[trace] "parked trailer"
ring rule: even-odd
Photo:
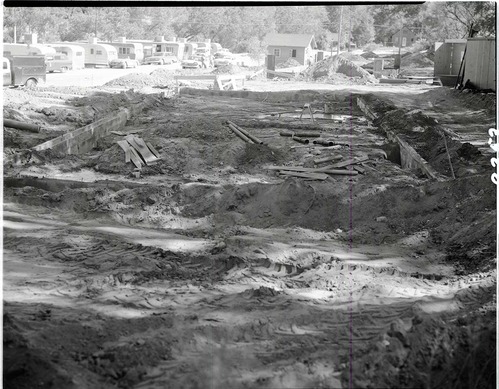
[[[112,46],[117,50],[118,58],[123,59],[132,59],[137,60],[140,64],[144,59],[144,52],[142,43],[135,42],[131,42],[127,41],[128,42],[99,42],[99,43],[108,45]]]
[[[153,41],[151,40],[128,40],[127,38],[127,42],[134,43],[138,43],[142,44],[143,53],[144,59],[153,55]]]
[[[112,60],[118,58],[117,52],[116,48],[107,44],[97,43],[97,40],[89,42],[75,42],[74,44],[82,47],[85,51],[85,67],[98,67],[102,66],[107,67]]]
[[[38,44],[23,44],[3,43],[3,57],[22,56],[45,56],[49,59],[56,55],[56,50],[48,45]]]
[[[183,42],[169,41],[159,41],[157,42],[153,42],[153,51],[152,56],[158,53],[168,53],[169,55],[177,57],[180,60],[187,58],[184,53],[184,49],[185,45]]]
[[[36,56],[12,56],[3,58],[3,86],[16,86],[23,85],[27,87],[35,87],[40,83],[46,81],[46,68],[45,57],[41,55]]]
[[[81,46],[63,43],[57,43],[47,44],[47,46],[53,47],[56,51],[56,58],[58,54],[59,56],[65,55],[70,62],[69,67],[70,70],[76,70],[85,68],[85,49]]]

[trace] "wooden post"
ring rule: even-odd
[[[271,54],[267,55],[267,69],[273,71],[275,71],[275,55],[269,55]],[[267,73],[267,78],[272,78],[275,76],[272,74]]]

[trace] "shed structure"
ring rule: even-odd
[[[275,61],[276,65],[285,62],[291,58],[303,65],[309,65],[315,62],[315,54],[316,44],[314,36],[311,34],[268,34],[265,39],[267,44],[267,55],[275,55]]]
[[[453,86],[455,85],[463,57],[466,44],[466,39],[449,39],[442,42],[437,42],[435,45],[434,70],[434,76],[439,78],[445,86]]]
[[[477,37],[468,39],[465,60],[465,64],[464,83],[468,80],[478,89],[490,89],[496,92],[496,77],[497,73],[496,62],[496,43],[495,38]]]
[[[415,42],[416,36],[413,31],[409,30],[411,29],[404,28],[391,36],[391,41],[393,46],[398,47],[406,47],[410,46]]]

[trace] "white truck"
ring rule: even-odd
[[[31,88],[35,87],[39,84],[46,81],[46,72],[47,68],[44,56],[12,56],[8,57],[3,57],[3,86],[20,86],[22,85]]]

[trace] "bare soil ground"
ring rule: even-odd
[[[226,94],[180,94],[170,98],[135,91],[134,98],[146,101],[148,107],[129,121],[123,133],[135,133],[158,149],[163,160],[137,173],[116,143],[124,136],[113,134],[101,139],[92,152],[71,156],[30,150],[34,145],[86,124],[130,102],[121,93],[103,88],[43,88],[37,91],[4,90],[4,116],[40,124],[44,129],[38,135],[4,128],[4,315],[4,388],[492,388],[496,385],[496,189],[491,180],[486,127],[496,122],[491,97],[450,92],[441,88],[364,86],[362,90],[311,91],[316,83],[307,83],[309,91],[273,92],[268,90],[293,89],[292,83],[259,80],[245,87],[269,91],[241,98]],[[313,159],[333,155],[343,158],[368,157],[363,175],[330,177],[325,182],[281,177],[268,167],[279,165],[314,166]],[[381,129],[383,125],[411,135],[430,164],[447,178],[439,182],[422,177],[383,157],[391,148]],[[331,148],[300,144],[280,135],[281,130],[314,130],[340,144]],[[457,134],[449,140],[457,179],[450,178],[446,150],[430,136],[440,124]],[[383,123],[370,123],[355,104],[357,92],[364,94],[383,117]],[[299,118],[304,102],[320,109],[327,103],[336,109],[333,117]],[[264,145],[246,144],[228,129],[228,119],[265,141]],[[473,147],[463,145],[473,138]]]

